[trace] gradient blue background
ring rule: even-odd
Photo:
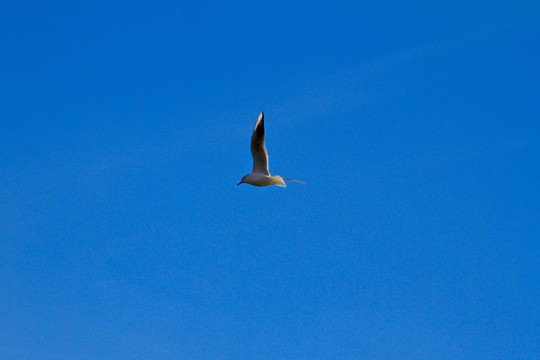
[[[0,6],[0,358],[7,359],[540,359],[540,284],[540,4],[536,1],[467,1],[263,2],[3,1]],[[271,173],[308,181],[308,186],[291,183],[287,188],[235,186],[251,170],[250,135],[260,110],[264,112]]]

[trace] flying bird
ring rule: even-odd
[[[306,184],[305,182],[287,178],[276,175],[272,175],[269,173],[268,156],[265,143],[264,114],[262,111],[258,118],[253,131],[251,143],[251,151],[253,159],[253,172],[243,177],[241,181],[237,186],[241,184],[248,184],[259,187],[262,187],[274,185],[282,187],[286,187],[284,180]]]

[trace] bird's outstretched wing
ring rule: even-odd
[[[268,157],[267,152],[265,146],[265,140],[264,117],[264,113],[261,112],[256,123],[252,136],[251,145],[251,149],[253,160],[253,173],[259,173],[269,175],[268,166]]]
[[[282,177],[282,179],[287,181],[299,183],[304,185],[308,185],[308,183],[304,181],[292,179],[284,177]]]

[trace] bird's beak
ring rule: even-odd
[[[242,181],[238,183],[237,186],[238,186],[243,183]]]

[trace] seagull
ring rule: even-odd
[[[243,177],[241,181],[237,186],[241,184],[248,184],[259,187],[271,186],[274,185],[282,187],[286,187],[284,180],[306,184],[305,182],[287,178],[276,175],[270,175],[268,168],[268,156],[265,143],[264,114],[262,111],[258,118],[253,131],[251,143],[251,151],[253,159],[253,172]]]

